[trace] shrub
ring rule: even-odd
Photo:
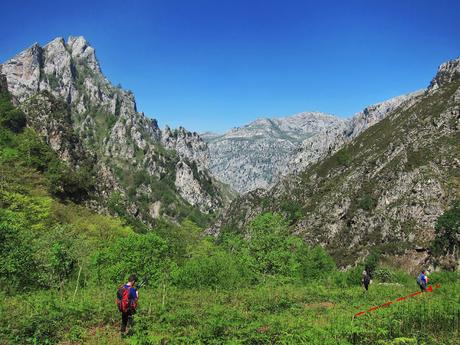
[[[437,220],[435,227],[436,237],[432,245],[432,250],[435,255],[439,255],[448,254],[458,255],[458,249],[460,245],[459,239],[460,231],[460,200],[457,200],[452,207],[443,213]]]
[[[165,241],[152,232],[144,235],[133,234],[126,237],[117,239],[112,245],[97,252],[94,257],[94,264],[97,271],[97,280],[102,279],[103,281],[120,282],[127,278],[129,275],[134,273],[141,277],[145,276],[149,278],[151,282],[155,282],[161,279],[169,263],[168,256],[168,247]]]
[[[34,251],[29,237],[22,227],[23,221],[21,215],[16,213],[10,213],[0,209],[0,251],[2,254],[2,258],[0,261],[0,283],[2,289],[17,290],[23,290],[37,286],[37,262],[34,256]]]
[[[329,254],[320,246],[316,246],[312,248],[305,250],[305,254],[301,256],[300,263],[300,274],[303,279],[308,281],[314,279],[318,279],[323,278],[327,276],[333,272],[336,268],[335,262]]]
[[[369,211],[375,208],[376,206],[376,202],[372,196],[368,194],[365,194],[359,199],[357,207],[366,211]]]
[[[373,278],[377,279],[381,282],[387,283],[388,282],[393,282],[395,281],[395,277],[392,271],[391,271],[387,268],[379,268],[375,270],[373,274]]]
[[[265,213],[258,216],[250,223],[249,227],[250,239],[248,245],[250,255],[254,258],[256,263],[258,272],[265,274],[274,274],[291,275],[295,259],[295,254],[290,250],[290,246],[288,240],[289,238],[287,230],[288,224],[280,214]]]
[[[373,273],[376,269],[378,265],[380,258],[380,252],[375,250],[372,250],[370,254],[368,255],[364,261],[364,264],[365,268],[370,275],[372,276]]]
[[[184,266],[174,271],[172,275],[174,284],[181,287],[192,288],[218,288],[229,289],[244,285],[247,282],[250,275],[248,270],[233,256],[221,250],[216,250],[210,254],[201,254],[185,262]]]
[[[0,94],[0,125],[16,133],[21,132],[26,125],[26,117],[24,113],[19,109],[15,108],[11,103],[9,97],[3,94]]]
[[[336,153],[336,159],[339,165],[346,166],[348,167],[350,164],[351,160],[351,156],[347,149],[345,148],[343,148]]]

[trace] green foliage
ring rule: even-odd
[[[46,79],[47,77],[48,82],[52,89],[57,89],[60,85],[58,78],[53,74],[46,74]]]
[[[285,215],[291,226],[293,224],[302,217],[304,213],[302,208],[298,203],[294,201],[287,200],[283,202],[282,201],[280,208],[281,210]]]
[[[45,174],[48,180],[48,190],[54,195],[64,199],[69,198],[76,201],[81,201],[87,198],[94,188],[94,175],[88,163],[83,162],[82,166],[78,169],[69,167],[57,157],[56,153],[46,144],[41,140],[35,131],[30,128],[23,130],[25,122],[19,126],[12,126],[13,121],[7,123],[0,121],[0,164],[19,165],[34,169]],[[0,114],[20,112],[23,115],[20,111],[12,106],[8,98],[0,96]],[[15,123],[19,125],[20,121]]]
[[[250,239],[248,246],[250,255],[254,257],[257,267],[257,271],[263,274],[276,274],[289,275],[297,270],[295,258],[290,249],[287,228],[288,224],[282,216],[278,214],[265,213],[258,216],[250,223],[249,228]]]
[[[0,127],[4,127],[16,133],[21,132],[26,125],[26,117],[24,113],[20,110],[15,107],[11,104],[10,98],[8,95],[0,93]]]
[[[48,170],[45,176],[48,176],[48,188],[52,194],[63,199],[69,198],[75,201],[81,201],[87,198],[94,189],[95,183],[93,170],[87,165],[83,165],[77,169],[72,169],[60,161],[55,160],[48,166]]]
[[[366,211],[369,211],[375,208],[376,206],[376,202],[374,198],[370,195],[369,194],[365,194],[359,199],[357,207],[362,209]]]
[[[2,289],[11,290],[22,290],[36,287],[37,273],[35,269],[31,270],[32,267],[38,267],[30,239],[30,235],[24,229],[24,221],[20,215],[0,209],[0,251],[2,254],[2,260],[0,260],[0,283]]]
[[[97,252],[94,257],[94,266],[97,272],[97,280],[110,281],[114,283],[124,281],[131,274],[135,273],[139,276],[144,276],[149,277],[150,281],[154,284],[162,279],[164,270],[168,267],[168,247],[165,241],[152,232],[144,235],[133,234],[126,237],[117,239],[113,244]]]
[[[336,269],[336,265],[331,257],[321,246],[316,246],[311,249],[306,250],[304,249],[302,255],[301,254],[300,269],[301,276],[304,281],[311,282],[324,278],[332,274]]]
[[[115,192],[110,195],[107,205],[110,211],[114,214],[122,218],[125,224],[131,227],[138,233],[147,233],[149,230],[147,226],[140,220],[130,215],[127,211],[128,200],[119,193]]]
[[[173,273],[173,281],[175,285],[187,288],[216,288],[231,289],[244,285],[248,280],[250,273],[246,266],[241,266],[238,258],[222,250],[213,250],[209,253],[204,253],[197,255],[186,261],[184,265]]]
[[[381,282],[385,283],[394,282],[396,281],[395,277],[393,273],[390,269],[382,267],[377,269],[376,269],[373,274],[373,277]]]
[[[345,166],[349,166],[351,161],[351,156],[349,151],[345,148],[343,148],[336,153],[335,158],[337,161],[339,165]]]
[[[367,256],[364,262],[364,266],[367,271],[371,276],[378,266],[378,265],[380,258],[380,252],[377,250],[371,250],[370,254]]]
[[[288,223],[280,214],[264,213],[253,219],[249,226],[250,239],[245,239],[239,234],[228,229],[222,233],[219,239],[220,246],[233,255],[239,258],[241,265],[248,268],[252,273],[251,280],[256,281],[264,281],[270,276],[275,276],[281,279],[296,280],[307,282],[326,278],[335,272],[336,266],[333,260],[321,246],[310,248],[299,238],[289,234]]]

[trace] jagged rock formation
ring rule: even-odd
[[[421,90],[409,94],[396,97],[380,103],[368,106],[362,111],[357,113],[349,120],[339,123],[339,125],[329,128],[325,131],[320,132],[313,136],[304,140],[301,147],[293,158],[289,162],[286,175],[297,172],[301,172],[310,165],[331,154],[338,151],[341,147],[355,138],[365,130],[383,119],[397,108],[406,107],[410,107],[413,100],[425,91]]]
[[[208,167],[213,174],[239,192],[244,193],[257,188],[268,188],[276,182],[279,176],[286,174],[288,164],[293,158],[304,140],[311,137],[339,128],[345,129],[345,121],[330,115],[316,112],[307,112],[284,118],[262,118],[242,127],[233,129],[222,135],[206,133],[201,136],[207,142],[209,149]]]
[[[328,248],[342,266],[347,266],[359,260],[373,248],[381,251],[395,263],[409,269],[408,264],[419,265],[428,258],[428,248],[434,237],[434,225],[437,219],[460,195],[460,58],[442,65],[427,90],[403,98],[399,105],[390,107],[383,119],[355,136],[339,150],[298,173],[285,177],[269,191],[258,190],[236,199],[210,231],[216,234],[220,228],[234,228],[244,230],[246,224],[256,215],[264,211],[274,211],[284,213],[292,222],[292,231],[298,234],[311,244],[319,244]],[[375,109],[369,109],[367,116]]]
[[[84,155],[93,157],[97,161],[99,178],[99,196],[106,201],[116,192],[122,197],[130,214],[149,223],[161,215],[175,219],[178,214],[190,212],[194,206],[204,213],[215,212],[227,202],[230,194],[224,191],[225,187],[210,176],[203,163],[208,154],[206,144],[194,133],[189,133],[185,129],[160,131],[156,121],[137,111],[134,95],[129,91],[113,86],[103,75],[94,50],[83,37],[70,37],[66,43],[63,38],[57,38],[43,47],[36,44],[0,65],[0,73],[6,76],[8,88],[15,101],[28,114],[28,123],[41,134],[62,159],[76,165]]]

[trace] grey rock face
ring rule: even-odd
[[[392,112],[401,107],[407,108],[411,106],[416,98],[424,93],[424,89],[405,95],[399,96],[377,104],[368,106],[362,111],[356,114],[349,120],[338,123],[324,131],[320,132],[313,136],[304,140],[301,147],[289,163],[287,171],[285,175],[302,171],[312,164],[329,155],[336,152],[342,147],[370,127],[374,125],[383,119]]]
[[[434,77],[429,86],[429,91],[433,91],[436,90],[443,85],[452,81],[460,75],[460,58],[457,58],[444,63],[439,66],[436,76]]]
[[[325,133],[336,127],[344,127],[345,121],[326,114],[316,112],[302,113],[290,117],[269,119],[265,118],[259,119],[245,126],[233,129],[222,135],[204,134],[203,139],[207,142],[209,149],[208,169],[222,181],[228,184],[240,193],[244,193],[259,188],[268,188],[277,182],[278,178],[288,172],[288,163],[293,159],[304,140],[320,133]]]
[[[161,142],[166,148],[177,151],[182,156],[200,163],[200,169],[203,169],[207,165],[209,158],[208,146],[196,132],[188,132],[185,128],[181,127],[175,130],[172,130],[167,126],[161,133]]]
[[[198,179],[194,176],[197,172],[194,173],[193,168],[188,165],[186,161],[179,161],[176,166],[175,186],[179,191],[181,195],[184,199],[189,201],[193,205],[197,205],[203,213],[207,213],[211,210],[217,209],[219,205],[210,196],[206,196],[206,193],[203,188],[198,181]]]
[[[35,44],[15,57],[7,61],[7,63],[2,64],[1,69],[2,73],[7,77],[8,89],[11,94],[20,101],[28,98],[33,94],[39,91],[42,57],[42,48],[37,44]]]

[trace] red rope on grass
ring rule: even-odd
[[[354,317],[357,317],[369,312],[373,311],[382,307],[387,307],[394,303],[394,302],[390,301],[379,306],[375,306],[365,311],[361,311],[361,312],[355,314]],[[399,302],[411,297],[413,297],[422,293],[423,292],[419,291],[408,295],[404,297],[397,298],[395,301],[396,302]],[[431,292],[433,291],[433,287],[430,285],[426,290],[426,292]],[[435,287],[436,288],[440,288],[441,286],[440,284],[436,284]]]

